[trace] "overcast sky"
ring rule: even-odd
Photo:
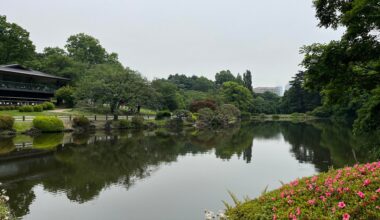
[[[39,51],[48,46],[56,46],[63,47],[67,39],[70,35],[82,32],[96,37],[109,52],[115,52],[119,54],[119,58],[123,64],[139,71],[149,79],[165,77],[170,74],[181,73],[188,75],[202,75],[212,79],[218,70],[229,69],[234,73],[243,72],[247,69],[253,70],[253,80],[254,86],[268,86],[285,85],[300,68],[298,65],[302,59],[298,49],[303,45],[318,42],[327,42],[340,37],[343,32],[318,28],[314,10],[312,6],[312,0],[64,0],[60,1],[48,0],[0,0],[0,14],[6,15],[9,21],[17,23],[29,31],[32,40]]]

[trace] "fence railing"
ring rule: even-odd
[[[113,115],[82,115],[92,121],[107,121],[112,120],[114,119]],[[15,121],[33,121],[33,119],[37,116],[30,116],[24,115],[22,116],[14,116]],[[64,121],[70,121],[77,116],[71,115],[61,115],[57,116],[54,116]],[[123,120],[133,120],[131,119],[135,116],[128,116],[122,115],[124,116],[118,116],[118,119]],[[155,119],[155,116],[153,115],[141,115],[145,118],[143,119]]]
[[[4,81],[0,80],[0,88],[5,89],[15,89],[19,90],[36,91],[52,93],[57,89],[55,86],[48,85],[35,83],[24,83],[9,81]]]

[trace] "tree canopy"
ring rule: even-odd
[[[35,47],[32,42],[29,38],[29,32],[28,32],[17,24],[8,22],[5,16],[0,16],[0,64],[6,64],[17,63],[22,64],[34,58],[35,52]]]

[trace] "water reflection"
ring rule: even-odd
[[[326,122],[315,122],[306,123],[276,122],[259,122],[223,131],[214,132],[208,131],[203,132],[191,130],[178,133],[169,133],[165,131],[147,132],[126,132],[83,134],[78,135],[66,134],[51,134],[43,135],[33,138],[22,136],[0,140],[0,180],[4,185],[10,198],[10,207],[17,217],[21,217],[29,213],[30,204],[37,198],[33,189],[37,184],[42,186],[45,191],[52,193],[64,193],[69,200],[80,204],[92,200],[98,196],[102,190],[113,185],[123,186],[127,190],[138,181],[149,176],[163,164],[171,163],[175,161],[181,156],[188,154],[204,154],[214,153],[216,158],[227,161],[236,155],[247,163],[255,163],[253,140],[279,140],[283,138],[290,146],[290,151],[299,162],[313,164],[318,171],[326,171],[329,166],[340,167],[358,162],[377,159],[376,148],[371,148],[375,143],[379,143],[377,138],[353,137],[349,128]]]

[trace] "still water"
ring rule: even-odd
[[[22,219],[40,220],[47,219],[116,219],[149,220],[155,219],[170,220],[189,220],[204,219],[203,209],[217,211],[224,208],[222,200],[232,203],[227,192],[230,190],[240,198],[247,196],[253,198],[259,195],[265,188],[274,189],[280,186],[280,181],[286,182],[299,177],[309,176],[328,169],[376,159],[379,152],[372,151],[373,141],[367,138],[353,138],[350,128],[326,122],[317,122],[303,123],[281,122],[258,122],[219,132],[201,132],[192,130],[173,133],[159,131],[100,133],[82,135],[64,134],[48,134],[33,138],[24,136],[0,140],[0,179],[10,198],[9,203],[12,212]]]

